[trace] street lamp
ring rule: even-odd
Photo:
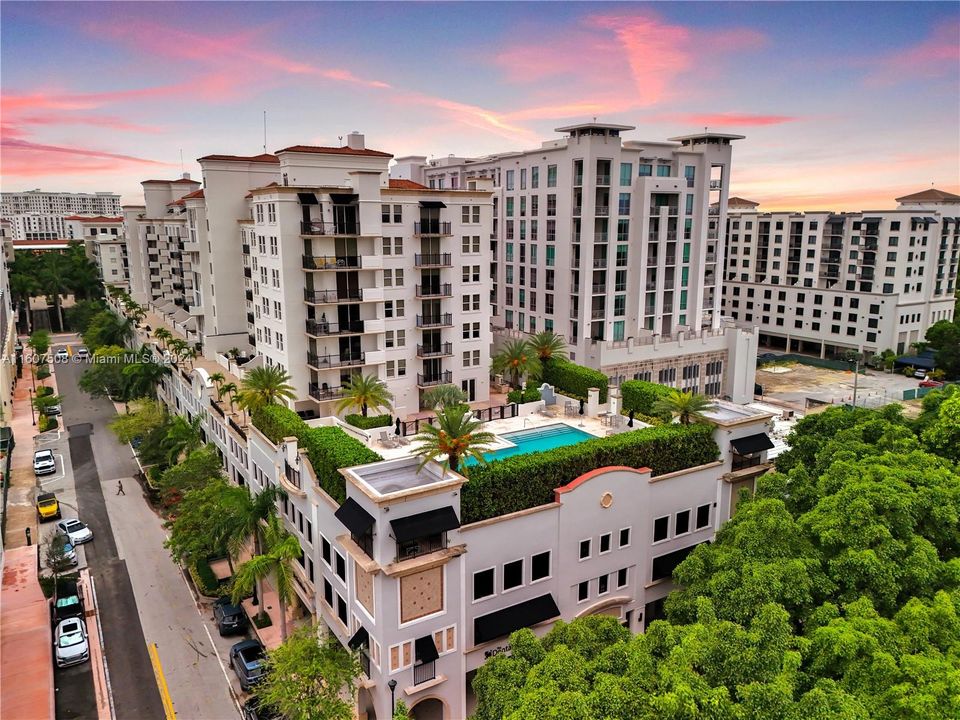
[[[34,390],[31,388],[29,388],[28,391],[30,399],[30,404],[32,420],[32,425],[36,425],[35,411],[33,399]]]
[[[396,712],[395,703],[395,690],[398,682],[394,679],[392,679],[387,683],[391,693],[391,713],[392,715]]]

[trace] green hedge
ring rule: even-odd
[[[508,403],[526,403],[539,401],[541,398],[540,388],[529,386],[524,390],[513,390],[508,393]]]
[[[36,397],[44,397],[48,395],[53,395],[53,388],[48,386],[41,386],[36,389]]]
[[[468,481],[461,489],[462,523],[471,523],[552,502],[555,489],[569,483],[584,473],[606,466],[650,467],[655,476],[712,462],[718,459],[719,449],[712,437],[713,426],[702,424],[686,426],[670,424],[627,432],[538,453],[519,455],[470,468]]]
[[[390,414],[365,417],[359,414],[346,415],[344,419],[349,425],[365,430],[389,426],[393,424],[393,419]]]
[[[624,411],[631,411],[645,415],[653,415],[653,405],[657,400],[667,396],[671,393],[671,388],[660,384],[638,380],[630,380],[622,383],[620,387]]]
[[[277,405],[272,405],[255,412],[252,419],[254,425],[274,443],[279,443],[286,437],[295,437],[298,441],[298,446],[305,449],[316,474],[318,484],[338,503],[343,503],[346,498],[345,480],[338,469],[380,461],[382,457],[336,427],[326,427],[310,428],[293,410]]]
[[[207,560],[203,558],[198,558],[191,561],[189,565],[189,570],[192,578],[199,592],[205,596],[214,597],[219,596],[220,582],[212,570]]]
[[[557,392],[575,398],[587,400],[589,388],[598,388],[600,392],[599,402],[604,403],[607,399],[607,388],[609,381],[606,375],[599,371],[579,365],[562,358],[555,358],[543,363],[542,380],[552,385]]]

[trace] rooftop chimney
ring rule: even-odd
[[[191,179],[190,174],[189,172],[186,172],[182,173],[182,179],[186,180],[190,180]]]
[[[358,131],[354,131],[347,135],[347,147],[356,150],[361,150],[365,149],[365,144],[364,135]]]

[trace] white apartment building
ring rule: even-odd
[[[65,217],[67,236],[71,240],[84,243],[87,256],[98,268],[103,285],[113,285],[125,288],[129,287],[129,264],[126,245],[126,240],[123,229],[123,217],[83,216]]]
[[[676,137],[667,142],[627,141],[620,136],[633,126],[593,122],[558,128],[566,137],[545,142],[537,149],[476,158],[447,157],[427,162],[424,156],[399,157],[394,176],[423,182],[434,189],[463,187],[477,177],[494,181],[494,231],[492,235],[491,298],[499,338],[550,330],[566,337],[571,359],[600,369],[614,382],[634,377],[745,401],[752,397],[752,379],[737,374],[737,366],[751,366],[757,340],[751,332],[721,323],[718,267],[723,263],[723,222],[711,228],[710,218],[724,219],[731,171],[732,142],[744,136],[712,133]]]
[[[7,217],[17,215],[47,215],[62,216],[82,214],[87,215],[116,216],[121,212],[120,194],[106,192],[84,193],[49,192],[37,189],[23,192],[0,192],[0,215]]]
[[[67,222],[65,216],[59,215],[29,214],[8,215],[13,239],[17,241],[27,241],[63,239],[68,237]]]
[[[931,189],[897,198],[897,209],[855,212],[761,213],[754,202],[738,200],[738,209],[727,216],[727,247],[724,265],[723,313],[735,322],[759,327],[760,344],[790,351],[819,353],[821,357],[834,356],[853,350],[870,355],[890,348],[898,353],[908,352],[911,343],[922,340],[930,324],[953,317],[960,250],[960,196]]]

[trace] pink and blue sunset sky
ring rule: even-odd
[[[354,128],[366,134],[368,146],[400,155],[477,155],[532,147],[555,136],[554,127],[592,118],[638,126],[630,138],[658,140],[704,128],[748,136],[736,146],[731,193],[761,202],[762,209],[879,209],[893,206],[894,197],[931,186],[960,193],[960,14],[955,3],[181,3],[1,3],[2,17],[2,189],[115,190],[128,202],[140,201],[140,179],[177,176],[182,149],[186,171],[200,177],[194,158],[210,153],[255,154],[262,151],[262,111],[268,110],[268,151],[294,144],[336,144]]]

